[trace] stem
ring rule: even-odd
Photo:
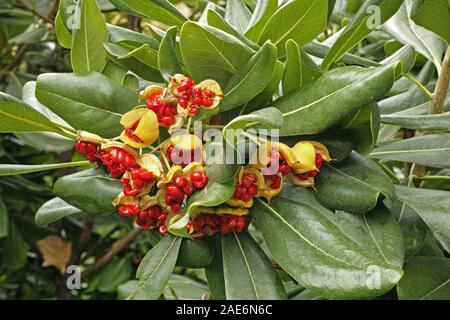
[[[422,176],[416,176],[412,175],[413,179],[420,180],[450,180],[450,176],[432,176],[428,175]]]
[[[450,81],[450,45],[447,49],[446,54],[442,63],[441,73],[438,80],[429,109],[429,114],[440,114],[444,112],[444,105],[446,97],[448,92],[448,88]]]
[[[24,9],[32,13],[46,22],[51,24],[54,25],[54,22],[47,16],[41,13],[36,10],[25,0],[17,0],[17,1],[21,6]]]
[[[84,278],[95,272],[103,267],[109,263],[114,257],[128,246],[143,230],[142,228],[135,228],[129,232],[122,238],[121,238],[114,243],[109,251],[95,262],[95,264],[91,267],[86,269],[81,275]]]
[[[50,120],[52,121],[51,122],[59,127],[59,128],[72,133],[77,134],[77,131],[74,129],[70,127],[55,121]]]
[[[67,132],[63,130],[56,132],[57,133],[65,137],[75,141],[77,140],[77,135],[69,132]]]
[[[433,96],[431,92],[424,86],[413,76],[410,74],[406,73],[402,73],[403,76],[418,87],[431,101],[433,98]]]

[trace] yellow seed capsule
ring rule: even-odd
[[[126,129],[121,133],[120,137],[123,142],[135,148],[144,148],[155,142],[159,136],[159,126],[157,116],[153,111],[146,108],[137,108],[125,113],[122,117],[120,122]]]
[[[294,169],[297,172],[307,172],[316,169],[315,161],[316,157],[316,151],[314,146],[311,142],[301,141],[296,144],[292,149],[292,151],[297,161],[297,163]]]

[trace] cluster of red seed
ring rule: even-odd
[[[268,167],[278,167],[278,172],[279,172],[284,175],[290,174],[291,170],[291,169],[283,155],[279,151],[278,149],[274,148],[271,151],[270,158],[268,162]]]
[[[241,184],[236,185],[235,188],[234,194],[234,198],[247,202],[249,201],[258,194],[258,187],[257,182],[258,182],[257,178],[254,174],[247,172],[243,174]]]
[[[139,166],[136,162],[133,155],[126,151],[120,148],[115,147],[108,151],[101,151],[100,154],[101,159],[104,165],[106,165],[108,170],[110,173],[111,177],[116,178],[128,171],[139,168]]]
[[[199,171],[194,171],[190,176],[190,180],[182,176],[175,176],[172,183],[168,184],[166,187],[166,192],[165,201],[166,205],[170,206],[171,210],[175,212],[179,211],[183,203],[186,196],[190,196],[194,193],[195,189],[203,189],[208,182],[208,178],[203,172]]]
[[[159,124],[163,126],[168,127],[174,123],[175,123],[175,116],[177,113],[177,108],[175,104],[165,103],[161,103],[161,94],[152,94],[146,101],[147,108],[151,110],[156,114]]]
[[[145,210],[140,210],[139,206],[135,203],[130,203],[132,204],[123,205],[119,207],[118,211],[120,215],[127,217],[136,217],[136,223],[141,226],[145,230],[158,227],[159,232],[162,234],[167,234],[167,227],[166,222],[167,216],[167,212],[163,211],[161,207],[157,205],[150,207]]]
[[[172,163],[177,164],[183,167],[194,161],[195,161],[195,150],[190,150],[190,154],[189,155],[185,155],[183,150],[176,148],[172,145],[167,148],[167,149],[166,153],[168,158]]]
[[[189,112],[192,116],[198,114],[199,110],[199,106],[206,108],[208,108],[212,106],[215,95],[213,91],[206,89],[198,88],[194,88],[194,81],[189,78],[185,78],[177,88],[177,90],[181,95],[178,102],[181,107],[185,109],[189,107]]]
[[[318,173],[318,169],[320,172],[321,166],[322,168],[323,159],[322,155],[320,153],[316,153],[315,165],[316,165],[317,170],[312,170],[308,172],[297,174],[295,174],[295,176],[302,180],[307,180],[311,177],[316,177]]]
[[[133,181],[133,185],[129,178],[121,177],[120,182],[124,187],[123,191],[126,197],[127,196],[133,197],[137,195],[144,189],[146,185],[154,182],[154,175],[150,172],[143,168],[133,169],[129,172]]]
[[[198,237],[202,237],[209,234],[210,235],[220,231],[223,234],[227,234],[231,232],[241,232],[245,229],[247,222],[246,216],[240,216],[227,214],[221,215],[217,215],[201,214],[190,220],[188,225],[188,229],[195,231]]]
[[[81,141],[77,141],[75,145],[75,150],[80,154],[86,157],[90,162],[95,163],[101,164],[102,162],[100,158],[99,149],[99,145],[96,144],[91,142]]]

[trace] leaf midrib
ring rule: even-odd
[[[361,266],[355,265],[344,260],[342,260],[336,257],[317,246],[305,237],[297,230],[290,225],[279,213],[270,206],[260,199],[256,199],[261,203],[273,213],[290,229],[313,248],[332,259],[341,263],[348,265],[357,269],[366,270]]]
[[[42,123],[32,121],[25,118],[20,117],[10,113],[3,111],[5,110],[0,110],[0,114],[2,114],[15,120],[17,120],[25,123],[30,124],[33,126],[43,128],[48,130],[44,130],[44,131],[48,131],[58,133],[59,131],[56,127],[52,127],[44,124]]]
[[[233,234],[236,239],[236,241],[238,245],[242,255],[248,271],[248,273],[250,277],[253,289],[254,293],[255,291],[256,300],[258,300],[260,299],[252,273],[251,269],[246,256],[239,239],[234,231]]]

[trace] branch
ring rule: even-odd
[[[17,3],[19,3],[23,9],[24,9],[32,13],[46,22],[51,24],[53,25],[54,23],[52,19],[51,19],[47,16],[41,13],[36,10],[25,0],[17,0]]]
[[[4,69],[0,71],[0,82],[6,74],[20,64],[23,58],[27,52],[31,47],[31,44],[25,44],[17,51],[13,59]]]
[[[121,238],[114,243],[109,251],[95,262],[95,264],[91,267],[82,272],[82,277],[86,277],[100,269],[109,263],[115,256],[129,245],[143,230],[141,227],[133,229],[127,234],[122,238]]]
[[[450,45],[447,49],[446,54],[442,63],[442,67],[440,76],[439,76],[438,80],[433,96],[432,100],[429,107],[429,114],[439,114],[444,112],[444,105],[446,97],[448,92],[448,88],[450,81]]]

